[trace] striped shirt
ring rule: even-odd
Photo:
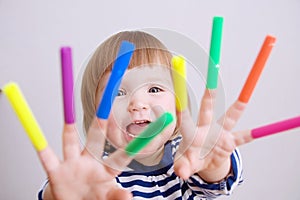
[[[152,166],[145,166],[134,160],[128,165],[128,168],[116,177],[116,181],[119,186],[132,192],[134,200],[143,199],[166,199],[177,200],[182,199],[186,200],[193,199],[198,199],[202,200],[213,199],[222,195],[230,195],[234,188],[243,181],[242,176],[242,161],[238,149],[235,149],[231,156],[231,173],[222,181],[215,183],[207,183],[198,176],[197,174],[193,175],[186,181],[177,176],[174,172],[174,157],[182,137],[179,137],[165,144],[164,153],[163,157],[159,164]],[[39,199],[42,199],[43,190],[41,190],[39,194]]]

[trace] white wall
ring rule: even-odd
[[[130,0],[126,1],[67,1],[1,0],[0,5],[0,87],[11,80],[19,83],[50,144],[59,155],[61,155],[62,103],[59,52],[60,45],[70,45],[73,49],[75,75],[79,73],[81,65],[96,45],[115,32],[126,29],[140,29],[148,27],[154,27],[172,30],[183,34],[209,50],[212,17],[216,15],[224,16],[224,25],[222,55],[222,74],[227,106],[235,100],[254,61],[266,34],[272,34],[278,38],[258,85],[244,115],[235,130],[250,128],[271,122],[299,115],[300,109],[299,77],[300,71],[299,60],[300,30],[300,1],[296,0],[281,1],[277,0],[253,1],[244,2],[236,0],[219,1],[215,0],[205,1],[197,0],[181,1],[177,0],[151,1]],[[297,190],[300,184],[300,173],[298,169],[300,162],[299,152],[300,130],[296,129],[278,135],[256,141],[241,148],[244,161],[244,172],[245,182],[227,199],[300,199],[300,194]],[[0,94],[0,199],[34,199],[38,189],[46,177],[34,151],[23,130],[4,96]]]

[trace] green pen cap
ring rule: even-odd
[[[173,117],[171,113],[166,112],[163,114],[153,122],[150,123],[146,129],[133,140],[129,143],[125,149],[126,152],[128,156],[133,156],[137,154],[140,151],[148,144],[160,133],[172,122],[174,118]]]
[[[213,24],[211,38],[210,51],[208,69],[207,79],[206,88],[211,89],[216,89],[218,84],[218,76],[220,59],[221,49],[222,35],[223,21],[223,17],[214,17],[213,20]]]

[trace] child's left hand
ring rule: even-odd
[[[202,99],[197,125],[195,125],[187,108],[182,112],[178,112],[178,122],[180,126],[180,132],[182,136],[182,140],[176,155],[174,166],[175,171],[177,175],[186,180],[192,175],[196,173],[207,182],[216,182],[221,180],[229,174],[231,169],[231,161],[230,156],[236,147],[251,141],[250,137],[242,132],[236,133],[234,134],[230,132],[236,124],[247,104],[237,101],[230,107],[222,118],[217,123],[213,124],[213,106],[216,96],[216,91],[206,89],[205,93]]]

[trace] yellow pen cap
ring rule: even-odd
[[[182,111],[186,109],[188,104],[187,94],[186,83],[186,70],[185,59],[181,56],[174,56],[172,59],[172,63],[173,71],[172,73],[173,77],[173,81],[176,97],[176,107],[178,111]]]
[[[7,84],[2,88],[4,93],[7,97],[11,105],[20,121],[24,128],[28,136],[34,147],[37,151],[40,151],[46,148],[48,144],[39,126],[28,105],[21,91],[16,83],[12,82]]]

